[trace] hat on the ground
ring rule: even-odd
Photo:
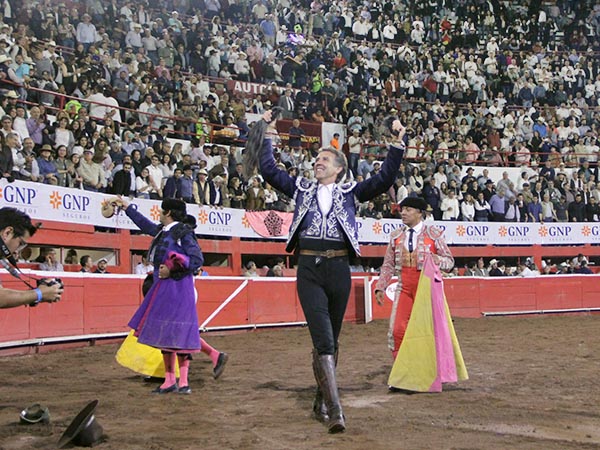
[[[41,422],[47,424],[50,422],[50,417],[48,408],[40,404],[37,403],[21,411],[20,416],[20,422],[26,424],[30,424],[37,423]]]
[[[71,423],[61,437],[58,443],[58,448],[62,448],[71,442],[77,446],[83,446],[90,447],[97,443],[102,438],[103,432],[103,428],[95,419],[94,412],[98,404],[98,400],[94,400],[87,405],[76,417]]]
[[[427,202],[423,199],[420,197],[407,197],[401,201],[400,205],[401,209],[403,207],[410,207],[421,210],[422,211],[427,209]]]

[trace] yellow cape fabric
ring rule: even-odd
[[[160,350],[143,344],[139,343],[132,330],[126,338],[117,352],[115,358],[119,364],[127,368],[143,375],[157,377],[161,378],[165,376],[165,372],[163,358]],[[176,376],[179,377],[179,368],[176,362]]]
[[[414,303],[406,332],[389,376],[388,385],[398,388],[419,392],[428,392],[438,375],[434,325],[432,311],[432,280],[423,270],[420,276]],[[465,380],[469,378],[452,322],[450,313],[445,296],[442,291],[446,319],[451,337],[457,376],[458,380]]]

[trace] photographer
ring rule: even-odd
[[[28,241],[37,231],[37,227],[32,224],[29,216],[15,208],[5,207],[0,209],[0,249],[3,259],[8,259],[13,258],[13,254],[19,252],[26,246]],[[41,302],[45,302],[52,303],[60,300],[63,292],[63,287],[61,282],[53,283],[54,280],[44,280],[37,288],[25,291],[8,289],[0,287],[0,309],[27,305],[34,306]]]

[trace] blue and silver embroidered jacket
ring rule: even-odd
[[[365,202],[388,190],[395,180],[404,152],[404,146],[400,147],[391,146],[378,174],[362,182],[353,182],[336,184],[333,189],[332,196],[333,203],[331,209],[326,218],[326,223],[322,224],[323,218],[317,204],[317,195],[318,181],[307,179],[303,177],[292,177],[284,170],[278,168],[274,159],[271,139],[267,138],[263,141],[263,149],[260,159],[260,171],[265,180],[274,187],[295,200],[296,205],[292,224],[290,228],[286,251],[291,252],[297,247],[299,238],[320,239],[343,242],[346,238],[351,245],[353,254],[360,255],[356,217],[357,202]]]

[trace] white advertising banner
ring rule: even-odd
[[[0,207],[9,206],[24,211],[34,219],[91,225],[112,228],[136,229],[137,228],[121,210],[108,220],[101,215],[101,204],[109,195],[36,183],[17,181],[9,183],[3,178],[0,182]],[[451,245],[563,245],[593,243],[600,243],[600,223],[510,223],[488,222],[439,222],[435,224],[444,229],[447,242]],[[197,218],[196,234],[207,235],[265,239],[252,228],[244,210],[225,208],[202,207],[195,205],[188,205],[188,213]],[[388,244],[389,234],[402,224],[399,219],[376,220],[372,219],[357,219],[359,242]],[[158,222],[160,211],[160,201],[133,199],[132,202],[139,211],[153,221]],[[285,235],[271,239],[286,239]]]

